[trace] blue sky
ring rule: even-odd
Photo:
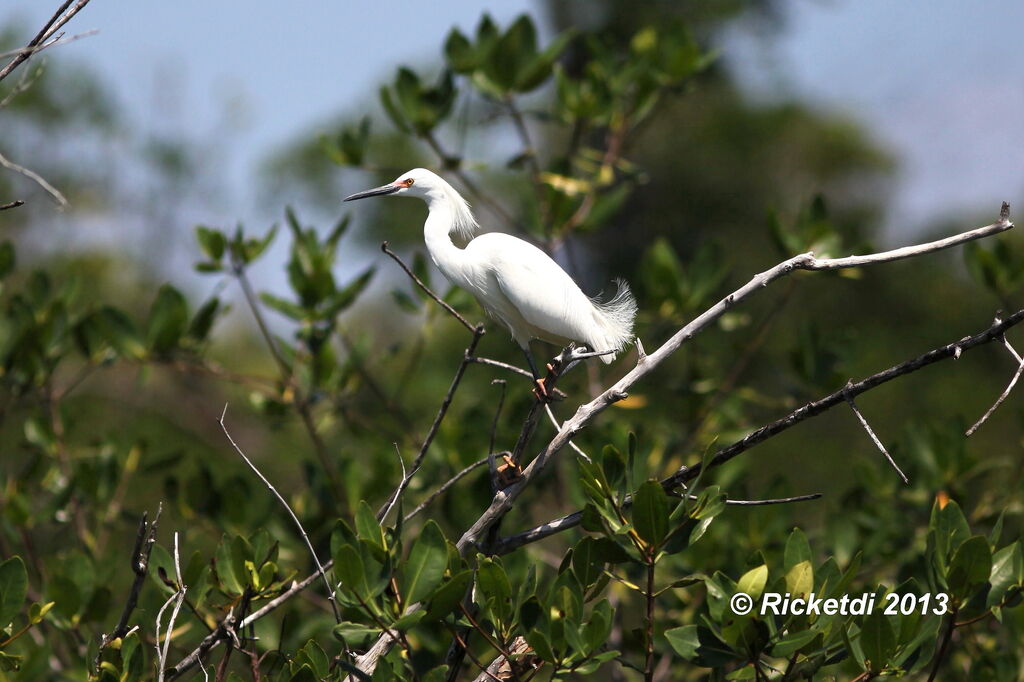
[[[472,29],[484,8],[502,23],[535,6],[522,0],[499,2],[365,3],[298,0],[286,4],[261,0],[239,3],[180,0],[174,2],[95,0],[69,25],[73,33],[97,27],[99,34],[60,48],[60,58],[82,60],[109,82],[132,119],[143,130],[207,134],[228,122],[233,131],[224,166],[229,194],[222,207],[231,217],[252,217],[255,165],[277,147],[338,112],[376,108],[374,87],[400,63],[435,64],[436,51],[452,25]],[[1012,0],[847,0],[792,0],[781,36],[738,28],[731,33],[726,56],[752,91],[765,98],[794,93],[817,107],[840,112],[866,125],[897,158],[901,168],[892,190],[893,209],[887,219],[894,235],[916,229],[935,216],[995,213],[999,200],[1016,198],[1024,186],[1024,166],[1016,154],[1024,145],[1024,43],[1015,39],[1024,23],[1024,3]],[[0,22],[14,16],[41,25],[55,3],[21,0],[0,10]]]

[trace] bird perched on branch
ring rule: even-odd
[[[425,243],[433,262],[451,283],[470,292],[488,313],[508,327],[514,340],[524,352],[533,374],[540,398],[549,399],[549,393],[529,351],[529,341],[535,338],[564,346],[574,342],[584,344],[593,351],[603,353],[600,360],[609,364],[632,338],[632,328],[637,306],[627,284],[617,279],[617,292],[607,302],[600,302],[585,295],[567,273],[541,249],[521,239],[502,233],[487,233],[473,237],[478,225],[467,202],[448,182],[429,170],[418,168],[407,172],[391,183],[349,196],[344,201],[387,195],[422,198],[428,205],[429,213],[424,226]],[[464,249],[455,245],[451,238],[452,232],[469,241]]]

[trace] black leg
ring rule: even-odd
[[[522,350],[528,362],[530,368],[533,375],[534,380],[538,380],[542,378],[538,371],[534,361],[528,347],[523,347]]]

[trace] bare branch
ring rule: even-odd
[[[325,569],[321,563],[305,530],[297,516],[283,497],[266,477],[260,471],[234,440],[225,424],[225,419],[227,404],[225,404],[224,410],[220,416],[219,423],[224,434],[232,446],[250,468],[260,479],[285,509],[297,527],[317,567],[318,573],[322,578],[327,590],[327,595],[337,623],[342,621],[334,597],[334,592],[329,581],[326,576]]]
[[[26,45],[26,49],[15,56],[0,72],[0,81],[6,78],[21,64],[30,58],[35,52],[35,48],[44,43],[81,10],[91,0],[79,0],[71,7],[73,0],[66,0],[60,6],[56,12],[30,42]]]
[[[718,451],[710,460],[709,467],[719,466],[756,445],[807,419],[814,417],[828,409],[845,401],[847,395],[855,396],[898,377],[918,370],[942,360],[956,357],[958,350],[968,350],[988,343],[998,338],[1009,328],[1024,320],[1024,310],[1020,310],[1005,321],[978,334],[940,347],[906,362],[870,376],[818,400],[805,404],[782,418],[761,427],[740,440]],[[496,551],[503,554],[523,545],[540,540],[578,525],[582,519],[582,512],[576,512],[499,541],[495,547]],[[701,469],[701,464],[690,467],[681,467],[677,472],[661,481],[663,488],[670,490],[697,477]]]
[[[165,668],[175,622],[188,588],[184,583],[180,569],[179,536],[177,531],[174,536],[174,563],[177,589],[165,602],[157,614],[155,628],[155,647],[157,652],[158,682],[163,682],[165,674]],[[163,612],[171,602],[176,602],[167,626],[162,650],[160,644],[160,628]]]
[[[483,326],[479,325],[473,329],[473,336],[471,342],[464,352],[463,358],[426,437],[407,474],[404,474],[401,482],[386,504],[378,511],[377,520],[382,521],[390,510],[393,504],[402,494],[418,471],[427,452],[449,408],[467,367],[470,363],[468,359],[473,353],[484,332]]]
[[[144,512],[140,521],[131,557],[131,567],[135,577],[129,592],[128,598],[117,625],[111,633],[102,637],[93,665],[94,671],[98,671],[102,652],[111,642],[128,634],[129,630],[127,623],[138,602],[138,596],[148,571],[149,560],[152,547],[155,542],[157,529],[162,510],[161,503],[152,523],[147,522],[148,513]]]
[[[969,428],[965,434],[968,437],[972,436],[988,419],[1005,400],[1013,389],[1024,371],[1024,360],[1003,336],[1001,341],[1018,363],[1018,367],[1004,391],[978,421]],[[995,319],[996,324],[1000,321],[998,315]]]
[[[0,109],[7,107],[17,96],[31,88],[34,83],[43,73],[45,62],[41,62],[36,69],[29,71],[25,71],[18,81],[15,86],[8,91],[0,102]]]
[[[490,458],[485,457],[469,465],[460,471],[436,490],[413,510],[404,517],[404,522],[407,522],[424,510],[428,506],[438,497],[444,493],[460,480],[478,468],[487,464]]]
[[[10,170],[20,174],[32,180],[52,196],[62,208],[68,206],[68,201],[64,195],[39,174],[12,161],[0,154],[0,165]]]
[[[506,363],[488,358],[474,356],[467,359],[473,363],[496,367],[532,379],[533,377],[532,373],[525,369]],[[562,399],[569,396],[557,388],[552,388],[552,394],[557,398]]]
[[[16,200],[6,204],[0,205],[0,211],[15,208],[22,206],[25,202],[22,200]]]
[[[512,673],[511,663],[504,654],[501,654],[493,660],[491,664],[474,679],[474,682],[486,682],[490,680],[509,680]],[[522,657],[529,653],[532,649],[522,636],[515,638],[510,644],[508,653],[513,657]],[[535,664],[530,667],[537,667]]]
[[[885,457],[898,474],[905,484],[909,483],[909,479],[906,475],[893,459],[858,408],[855,402],[851,396],[847,394],[845,399],[858,419],[860,423],[877,448]],[[847,384],[847,388],[852,387],[852,379]]]
[[[30,56],[52,47],[64,45],[98,33],[98,29],[93,29],[88,31],[65,38],[62,33],[48,42],[32,47],[25,47],[5,52],[0,54],[0,58],[5,58],[19,55],[27,53]]]
[[[482,327],[482,325],[472,325],[460,314],[451,306],[442,299],[435,293],[423,282],[412,271],[399,256],[389,249],[389,242],[386,241],[381,243],[381,250],[398,263],[405,272],[421,289],[472,333],[477,333],[477,329]]]

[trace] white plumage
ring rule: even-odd
[[[425,243],[433,262],[449,281],[471,293],[488,313],[508,327],[514,340],[524,351],[536,376],[536,370],[529,352],[529,340],[536,338],[564,346],[571,342],[586,344],[591,350],[619,352],[632,338],[632,328],[637,306],[627,284],[618,279],[616,293],[609,301],[601,303],[585,295],[567,273],[543,251],[524,240],[502,233],[487,233],[472,238],[478,226],[467,203],[445,180],[428,170],[418,168],[405,173],[392,183],[347,197],[345,201],[380,195],[413,196],[424,199],[428,203],[429,214],[424,226]],[[457,247],[450,237],[452,232],[471,240],[464,249]],[[606,364],[614,360],[614,354],[600,356]]]

